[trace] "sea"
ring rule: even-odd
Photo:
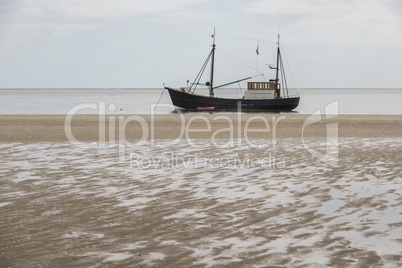
[[[175,112],[167,90],[161,89],[109,88],[105,89],[72,89],[50,88],[42,89],[0,89],[0,114],[65,114],[75,107],[80,104],[96,104],[105,103],[106,107],[114,107],[106,110],[106,114],[167,114]],[[353,88],[333,89],[292,89],[288,94],[300,96],[300,104],[292,113],[305,114],[311,114],[335,102],[338,106],[338,114],[402,114],[402,89],[370,88],[359,89]],[[222,89],[216,91],[216,96],[238,98],[242,96],[242,92],[238,89]],[[97,110],[85,108],[76,112],[83,114],[97,114]],[[207,89],[200,89],[196,92],[207,95]]]

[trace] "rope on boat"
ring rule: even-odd
[[[156,109],[160,102],[165,90],[166,90],[165,85],[163,89],[163,90],[159,99],[155,107],[154,106],[154,111]]]
[[[243,62],[236,58],[235,58],[232,56],[226,53],[221,50],[216,48],[217,51],[236,61],[245,66],[261,74],[262,76],[263,74],[263,73],[257,69]]]
[[[243,98],[244,97],[243,90],[242,90],[240,82],[238,83],[240,94],[241,92],[241,98]],[[237,99],[237,96],[236,97]]]
[[[281,46],[283,49],[284,54],[286,63],[291,77],[294,88],[296,89],[297,87],[295,82],[294,79],[291,69],[291,67],[288,60],[286,53],[285,47],[284,46],[282,42],[281,45]]]
[[[259,39],[247,37],[238,36],[229,34],[221,33],[216,33],[216,35],[228,36],[229,37],[241,39],[250,40],[256,41],[269,42],[273,42],[269,40]]]

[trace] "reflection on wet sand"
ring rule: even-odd
[[[127,161],[119,162],[115,148],[79,149],[70,144],[48,142],[27,144],[19,143],[1,144],[0,197],[0,267],[58,267],[62,266],[87,267],[99,264],[103,267],[127,266],[142,267],[216,267],[242,265],[249,267],[283,266],[292,267],[309,265],[334,266],[401,265],[402,201],[401,180],[402,140],[394,138],[376,139],[357,139],[349,138],[340,140],[338,166],[333,167],[313,157],[297,139],[281,139],[275,148],[251,148],[246,145],[238,146],[194,148],[183,142],[168,149],[145,146],[127,151]],[[323,148],[323,140],[315,139],[308,144],[313,148]],[[149,161],[130,162],[129,152]],[[152,159],[162,159],[157,167],[150,165]],[[180,159],[192,159],[184,169]],[[268,159],[262,165],[257,159]],[[177,161],[177,167],[172,160],[172,154]]]

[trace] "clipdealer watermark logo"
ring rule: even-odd
[[[326,132],[325,153],[319,152],[319,151],[309,147],[306,143],[306,140],[304,136],[305,130],[308,126],[319,122],[323,120],[327,120],[335,118],[339,115],[339,101],[335,101],[325,106],[323,112],[320,110],[318,110],[308,117],[304,123],[302,129],[302,140],[303,144],[307,151],[317,159],[329,165],[334,167],[338,165],[339,159],[339,146],[338,123],[326,123]]]
[[[231,169],[235,170],[240,169],[253,169],[257,168],[268,169],[280,169],[285,168],[286,163],[284,158],[278,159],[271,151],[262,157],[255,157],[250,153],[242,154],[235,152],[221,157],[207,156],[203,154],[195,153],[192,155],[186,155],[186,157],[173,153],[167,156],[163,156],[151,157],[136,153],[130,153],[129,164],[130,162],[130,168],[139,169],[144,169],[151,170],[152,174],[160,170],[173,169],[180,172],[184,172],[195,169]]]
[[[141,155],[136,152],[129,152],[145,146],[161,148],[171,148],[183,142],[192,147],[199,149],[211,147],[220,148],[247,146],[261,150],[268,147],[275,149],[278,143],[277,138],[278,123],[286,119],[286,115],[271,115],[271,124],[265,116],[255,114],[247,117],[247,121],[242,120],[243,114],[240,110],[235,116],[219,115],[209,117],[202,114],[198,114],[185,118],[184,114],[178,109],[177,114],[180,119],[179,133],[176,137],[162,143],[155,139],[156,124],[155,115],[156,104],[151,105],[150,121],[139,115],[112,115],[107,113],[116,111],[116,106],[112,104],[106,105],[106,101],[97,103],[82,103],[72,107],[66,116],[64,126],[66,136],[70,143],[80,148],[108,147],[117,149],[119,161],[129,161],[131,168],[139,168],[156,170],[160,168],[172,168],[184,171],[191,167],[196,168],[204,167],[215,168],[231,167],[235,169],[240,168],[285,168],[285,159],[277,160],[275,154],[270,151],[262,157],[254,157],[250,154],[240,155],[235,153],[231,156],[218,158],[213,156],[206,157],[202,155],[194,153],[192,157],[183,158],[173,154],[168,157],[152,157]],[[338,123],[327,124],[326,147],[324,153],[308,146],[304,132],[309,126],[334,117],[338,116],[338,101],[326,105],[323,112],[318,110],[307,118],[302,127],[302,140],[304,148],[314,157],[331,166],[336,166],[338,162]],[[97,142],[81,142],[73,134],[72,122],[75,115],[85,109],[89,109],[97,113],[99,123],[98,128],[99,135]],[[126,133],[129,125],[136,124],[135,130],[140,134],[135,140],[127,138]],[[209,135],[208,141],[198,142],[190,136],[195,133],[205,133]],[[267,137],[262,144],[249,137],[253,133],[261,133]],[[204,128],[192,128],[195,121],[203,121]],[[213,131],[213,123],[221,123],[226,126]],[[173,105],[159,103],[158,107],[174,109]],[[217,137],[224,133],[226,142],[218,141]],[[253,127],[257,121],[259,128]]]

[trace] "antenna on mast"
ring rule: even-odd
[[[211,54],[211,69],[210,80],[209,87],[210,85],[209,93],[210,97],[214,97],[214,91],[213,93],[214,86],[213,88],[214,72],[214,65],[215,49],[216,45],[215,44],[215,34],[216,36],[215,27],[214,28],[214,33],[212,37],[213,37],[213,42]]]
[[[276,72],[275,87],[275,98],[278,99],[280,98],[279,78],[279,72],[280,56],[281,58],[280,51],[280,34],[278,34],[278,38],[277,45],[278,43],[277,54]]]

